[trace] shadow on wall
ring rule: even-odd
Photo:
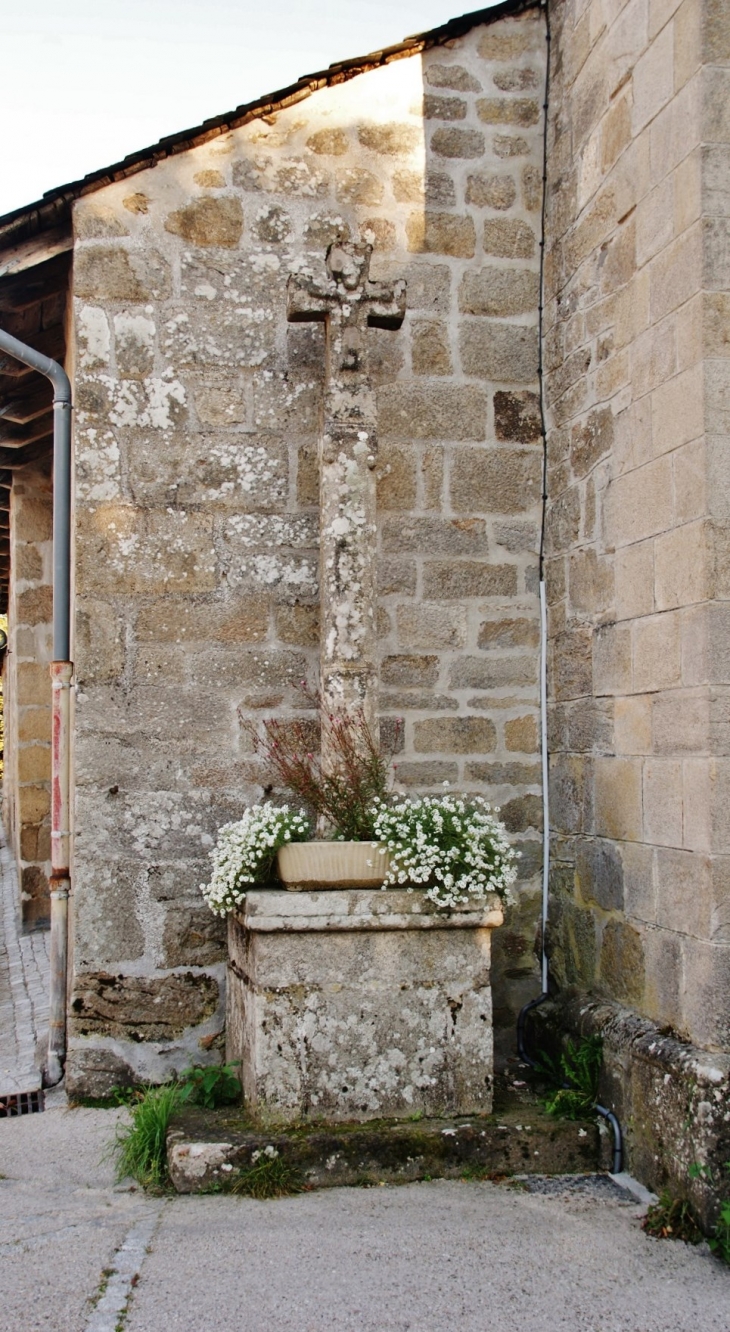
[[[542,808],[539,757],[539,614],[537,601],[542,451],[537,377],[540,228],[542,203],[542,111],[546,52],[544,19],[536,13],[483,28],[472,40],[482,65],[436,50],[423,55],[423,107],[426,151],[423,219],[409,223],[409,242],[450,268],[450,295],[442,308],[414,318],[411,349],[413,380],[428,375],[431,384],[452,373],[466,392],[485,395],[487,429],[461,433],[443,445],[444,482],[440,497],[444,526],[472,537],[458,552],[482,562],[480,597],[463,560],[442,571],[424,559],[424,583],[430,582],[442,606],[464,613],[464,635],[435,688],[449,691],[464,718],[465,754],[458,758],[446,737],[452,719],[429,725],[444,734],[442,762],[460,789],[482,790],[497,805],[521,852],[517,902],[493,937],[492,975],[496,1065],[513,1053],[517,1012],[540,988],[539,943]],[[423,524],[422,551],[427,557],[433,549]],[[428,628],[422,624],[418,646],[424,648]],[[478,727],[486,721],[491,727],[488,739]]]

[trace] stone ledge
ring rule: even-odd
[[[486,1176],[525,1174],[584,1174],[604,1168],[601,1135],[596,1121],[572,1122],[551,1119],[532,1098],[514,1099],[493,1115],[410,1121],[388,1120],[333,1125],[317,1124],[264,1131],[233,1111],[206,1112],[189,1109],[177,1118],[168,1135],[168,1159],[171,1182],[179,1194],[224,1190],[238,1170],[250,1167],[254,1153],[273,1146],[287,1165],[297,1170],[309,1188],[409,1182],[425,1178],[458,1178],[470,1171]]]
[[[536,1048],[544,1047],[555,1053],[564,1035],[581,1036],[600,1034],[603,1040],[603,1066],[600,1089],[601,1102],[617,1114],[622,1127],[626,1156],[624,1168],[655,1193],[665,1190],[690,1200],[706,1230],[710,1230],[716,1221],[721,1199],[730,1196],[726,1165],[730,1158],[730,1055],[702,1050],[633,1011],[601,999],[570,991],[556,997],[531,1014]],[[708,1168],[712,1176],[694,1179],[690,1172],[696,1164]]]
[[[426,899],[424,889],[333,889],[290,891],[273,888],[248,891],[237,917],[241,925],[256,932],[294,931],[452,929],[496,928],[503,923],[503,912],[498,898],[490,899],[489,903],[466,910],[445,912]]]

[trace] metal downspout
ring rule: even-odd
[[[70,662],[71,452],[71,384],[62,366],[0,329],[0,349],[47,377],[53,383],[54,447],[53,476],[53,658],[51,669],[52,693],[52,798],[51,863],[50,1017],[48,1053],[44,1076],[45,1086],[55,1085],[63,1076],[66,1053],[66,1001],[68,950],[68,900],[70,888],[70,696],[74,666]]]

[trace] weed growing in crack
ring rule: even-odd
[[[655,1238],[679,1239],[691,1244],[697,1244],[706,1237],[710,1250],[721,1260],[730,1266],[730,1199],[721,1200],[718,1219],[711,1234],[705,1235],[689,1201],[682,1198],[674,1197],[666,1190],[660,1194],[658,1202],[649,1208],[642,1224],[643,1231]],[[689,1169],[690,1178],[703,1181],[710,1185],[714,1183],[712,1169],[706,1165],[695,1162]],[[730,1161],[724,1167],[730,1174]]]
[[[524,1190],[527,1186],[521,1181],[516,1179],[512,1176],[495,1170],[489,1166],[476,1164],[465,1164],[460,1176],[461,1180],[465,1182],[489,1182],[518,1190]]]
[[[715,1255],[730,1266],[730,1200],[724,1198],[721,1202],[719,1215],[713,1233],[708,1239],[709,1247]],[[710,1185],[714,1184],[712,1168],[699,1163],[694,1163],[689,1170],[690,1178],[703,1180]],[[725,1169],[730,1175],[730,1162],[725,1162]]]
[[[704,1237],[690,1204],[686,1199],[674,1198],[666,1191],[661,1194],[657,1203],[650,1206],[642,1222],[642,1227],[647,1234],[655,1238],[666,1238],[679,1239],[691,1244],[699,1244]]]
[[[241,1099],[242,1089],[237,1073],[238,1065],[233,1063],[224,1065],[194,1066],[184,1070],[180,1076],[181,1100],[201,1106],[206,1109],[213,1109],[238,1103]]]
[[[96,1308],[106,1291],[111,1277],[114,1273],[116,1269],[111,1267],[103,1268],[100,1281],[97,1289],[88,1301],[89,1308],[92,1310]]]
[[[238,1195],[243,1195],[262,1200],[292,1195],[303,1192],[304,1181],[299,1171],[295,1168],[286,1164],[278,1153],[270,1154],[264,1150],[250,1167],[241,1170],[231,1186],[231,1192]]]
[[[475,1164],[465,1166],[462,1171],[460,1177],[464,1182],[482,1182],[492,1178],[493,1172],[490,1173],[488,1167]]]
[[[709,1240],[710,1247],[714,1253],[726,1263],[730,1265],[730,1201],[725,1201],[722,1205],[713,1236]]]
[[[600,1036],[593,1035],[576,1044],[568,1038],[565,1050],[557,1064],[546,1056],[542,1057],[539,1070],[555,1084],[555,1089],[549,1093],[544,1102],[545,1108],[550,1115],[571,1120],[591,1117],[598,1098],[598,1084],[602,1061],[602,1041]]]

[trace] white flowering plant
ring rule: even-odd
[[[510,889],[516,878],[518,854],[510,844],[505,827],[489,804],[480,796],[458,797],[453,794],[435,797],[406,798],[396,803],[380,802],[374,820],[375,835],[382,843],[381,854],[389,853],[390,859],[384,887],[425,885],[427,897],[439,908],[452,909],[469,905],[473,900],[482,901],[493,893],[506,902],[513,900]]]
[[[504,824],[487,801],[477,795],[463,798],[450,794],[435,797],[425,796],[398,800],[375,798],[369,809],[374,838],[381,843],[381,854],[390,854],[383,888],[425,886],[427,896],[437,907],[450,910],[496,895],[504,902],[512,901],[510,889],[515,880],[518,855],[510,843]],[[268,802],[247,808],[240,820],[221,826],[215,848],[211,851],[212,871],[210,882],[200,888],[213,913],[223,916],[239,906],[250,887],[271,880],[277,851],[287,843],[311,841],[314,829],[306,812]]]
[[[210,882],[200,887],[208,905],[215,914],[223,916],[236,908],[252,885],[270,880],[276,852],[287,843],[309,841],[312,835],[312,827],[305,810],[293,811],[287,805],[277,806],[269,802],[248,807],[239,821],[226,824],[220,828],[217,842],[210,854],[213,868]]]

